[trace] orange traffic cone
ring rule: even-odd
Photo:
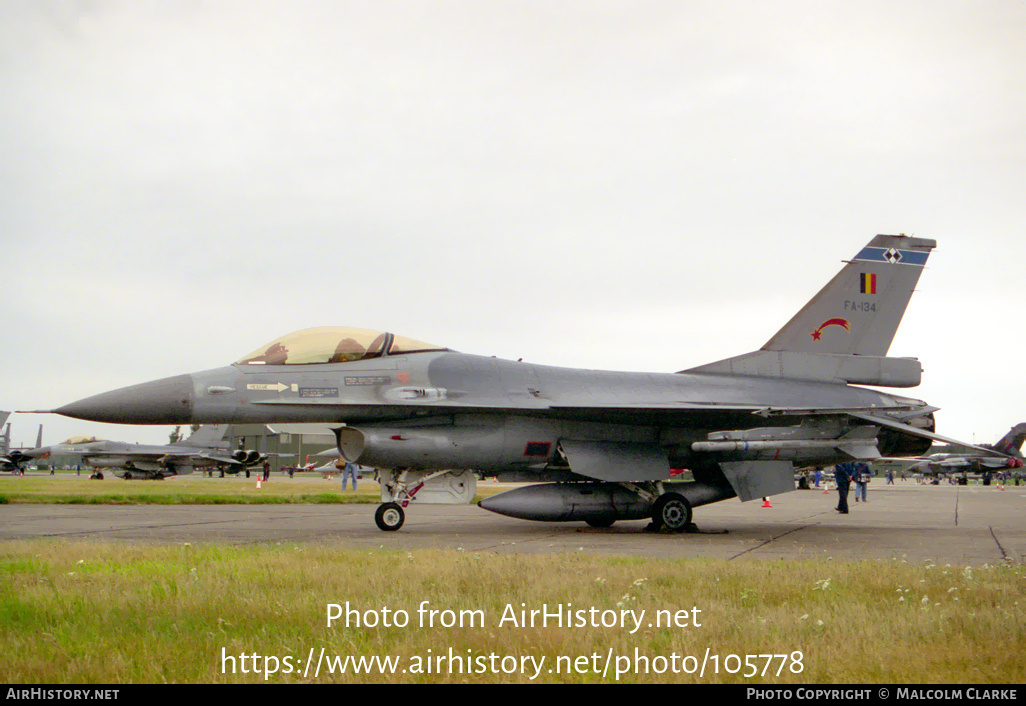
[[[261,489],[261,479],[258,477],[257,481],[256,486],[257,489]]]
[[[769,497],[764,497],[764,501],[762,507],[765,508],[771,508],[773,507],[768,498]]]

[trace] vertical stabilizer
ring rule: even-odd
[[[202,426],[198,429],[187,439],[183,441],[177,442],[178,444],[197,447],[218,447],[224,436],[228,428],[228,424],[212,424]]]
[[[760,350],[690,369],[689,373],[744,375],[839,382],[897,387],[915,387],[921,383],[922,367],[916,358],[891,358],[886,355],[935,241],[901,236],[877,235],[807,304]]]
[[[1010,431],[995,444],[994,449],[1005,454],[1022,458],[1021,449],[1026,438],[1026,423],[1021,423],[1012,427]]]
[[[800,311],[764,346],[761,350],[865,356],[886,356],[930,252],[937,245],[934,240],[888,235],[877,235]]]
[[[37,436],[36,444],[35,448],[42,448],[43,444],[43,426],[44,425],[40,424]]]

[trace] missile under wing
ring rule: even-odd
[[[922,369],[917,359],[887,357],[891,342],[935,241],[883,234],[875,238],[759,351],[676,373],[656,374],[558,368],[466,354],[392,333],[341,328],[308,329],[279,338],[224,368],[167,378],[94,396],[56,409],[56,413],[98,421],[145,424],[318,422],[334,430],[342,458],[379,469],[382,501],[375,518],[382,529],[397,530],[410,503],[471,501],[478,475],[493,475],[502,480],[542,482],[546,485],[510,491],[480,502],[483,509],[536,520],[577,520],[605,526],[619,519],[652,519],[654,525],[681,531],[690,525],[693,507],[737,496],[744,501],[793,490],[793,466],[924,453],[936,435],[932,408],[922,401],[858,385],[905,388],[919,385]],[[690,468],[694,481],[674,482],[670,469]]]

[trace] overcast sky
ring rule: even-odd
[[[939,433],[989,443],[1026,417],[1021,274],[1026,245],[1026,5],[1013,1],[678,2],[152,2],[8,0],[0,5],[0,239],[4,332],[0,410],[46,409],[125,385],[226,364],[284,333],[311,326],[344,325],[389,330],[465,352],[564,366],[670,372],[759,348],[876,233],[904,233],[938,240],[890,353],[921,358],[925,384],[906,393],[937,405]],[[80,433],[127,441],[166,442],[170,427],[122,427],[16,413],[11,418],[14,443],[32,443],[39,423],[49,444]]]

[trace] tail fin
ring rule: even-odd
[[[36,444],[35,448],[42,448],[43,444],[42,440],[43,436],[43,426],[44,425],[40,424],[37,436]]]
[[[758,351],[692,369],[686,372],[724,373],[820,380],[912,388],[920,383],[922,370],[917,360],[908,358],[887,358],[887,353],[935,241],[904,236],[877,235],[806,305]]]
[[[936,241],[902,236],[877,235],[797,314],[764,346],[762,350],[873,356],[886,356],[930,252],[936,245]]]
[[[1011,456],[1022,457],[1021,449],[1026,439],[1026,423],[1021,423],[1012,427],[1010,431],[995,444],[994,450],[1007,454]]]
[[[183,445],[202,447],[214,447],[221,446],[221,442],[229,426],[225,424],[213,424],[200,426],[192,435],[183,441],[176,442]]]
[[[10,450],[10,423],[7,423],[5,433],[0,436],[0,453],[7,454]],[[0,427],[3,427],[4,423],[11,414],[8,412],[0,412]]]

